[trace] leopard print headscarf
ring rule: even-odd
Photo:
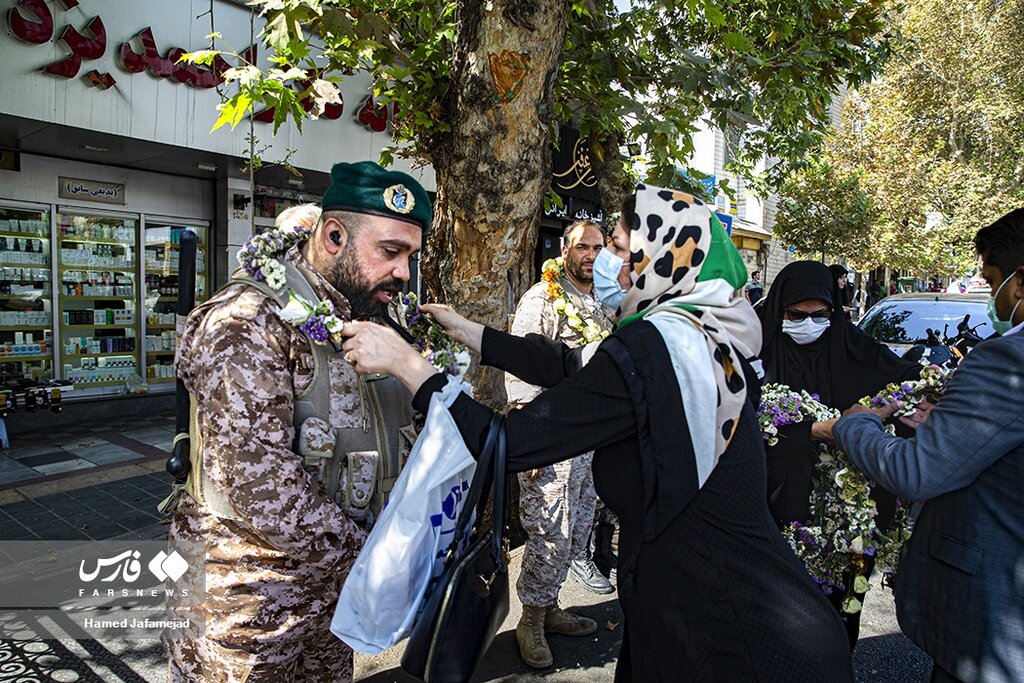
[[[714,409],[715,439],[711,468],[726,449],[735,431],[748,391],[739,358],[753,358],[760,351],[761,331],[759,322],[751,306],[742,296],[735,293],[747,280],[747,267],[718,219],[704,202],[688,193],[641,184],[636,191],[636,212],[630,227],[630,255],[632,287],[625,296],[618,311],[620,324],[658,314],[679,315],[699,330],[705,339],[717,389],[717,405]],[[676,367],[678,373],[687,374],[686,366],[700,359],[688,359]],[[692,410],[710,411],[712,406],[686,406],[688,417]],[[694,381],[694,377],[680,377],[681,386]]]

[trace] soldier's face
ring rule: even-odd
[[[592,225],[583,225],[578,227],[570,233],[567,244],[563,245],[562,252],[566,270],[573,278],[579,282],[589,283],[593,281],[593,264],[604,243],[604,239],[599,227]]]
[[[422,242],[422,233],[418,225],[383,217],[367,216],[358,229],[347,231],[346,240],[335,261],[330,280],[332,285],[347,298],[351,306],[353,318],[380,316],[410,278],[410,258],[420,250]]]

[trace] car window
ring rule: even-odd
[[[983,339],[993,335],[993,330],[986,314],[985,302],[965,302],[945,300],[934,301],[922,300],[889,300],[881,302],[869,311],[859,325],[867,334],[885,343],[913,343],[927,338],[927,328],[936,329],[941,333],[948,323],[948,336],[956,335],[956,326],[966,315],[970,315],[969,326],[979,325],[975,332]]]

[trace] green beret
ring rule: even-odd
[[[321,200],[322,211],[345,211],[382,216],[417,224],[426,233],[432,222],[432,211],[428,195],[420,183],[407,174],[397,171],[388,170],[370,160],[356,163],[336,163],[331,170],[331,184]]]

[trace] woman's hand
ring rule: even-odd
[[[379,373],[393,375],[405,384],[413,394],[422,384],[437,371],[418,351],[409,345],[391,329],[372,322],[346,321],[341,334],[348,339],[342,344],[345,360],[355,366],[357,372],[366,374]]]
[[[435,318],[456,341],[468,347],[473,351],[479,354],[481,349],[484,325],[467,319],[448,306],[441,304],[425,304],[420,307]]]

